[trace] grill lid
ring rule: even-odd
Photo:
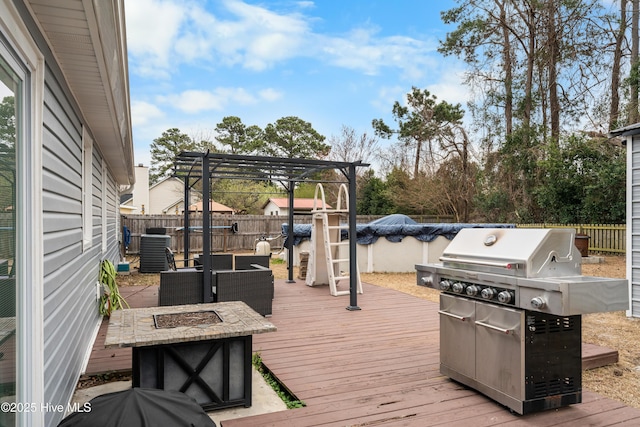
[[[575,229],[514,229],[492,228],[462,228],[444,251],[440,259],[444,266],[454,268],[528,278],[553,277],[581,274],[581,256],[575,245]]]

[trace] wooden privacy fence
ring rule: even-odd
[[[538,224],[516,224],[520,228],[574,228],[578,234],[582,234],[589,237],[589,252],[605,254],[624,254],[626,251],[626,225],[622,224],[563,224],[542,223]]]
[[[284,239],[281,235],[282,225],[288,223],[288,216],[250,215],[211,215],[211,248],[213,252],[244,251],[253,250],[258,239],[264,236],[270,239],[269,243],[275,252],[284,246]],[[171,249],[177,252],[183,252],[184,248],[183,228],[184,224],[184,219],[182,215],[122,215],[122,225],[127,227],[131,234],[131,241],[126,252],[134,254],[139,253],[140,245],[140,236],[152,228],[165,228],[167,235],[171,236]],[[202,214],[190,214],[190,226],[194,228],[190,232],[189,248],[192,253],[202,252]],[[450,222],[449,218],[427,216],[419,217],[413,216],[414,221],[425,223],[432,222]],[[311,214],[295,214],[294,219],[294,224],[311,224]],[[382,216],[360,215],[356,218],[358,223],[368,223]],[[237,233],[232,232],[231,227],[237,222]]]
[[[256,246],[256,240],[264,236],[269,238],[272,248],[282,248],[284,241],[281,235],[282,224],[287,222],[289,218],[282,216],[244,215],[211,215],[211,251],[216,252],[251,250]],[[151,228],[164,228],[171,239],[171,249],[177,252],[184,252],[184,221],[182,216],[176,215],[123,215],[122,224],[128,228],[131,233],[131,240],[127,253],[139,253],[140,245],[140,236],[147,233]],[[203,247],[202,236],[202,214],[191,214],[190,219],[189,246],[191,253],[201,252]],[[294,222],[299,223],[310,222],[310,219],[296,217]],[[237,224],[237,232],[232,231],[233,224]]]
[[[288,216],[248,215],[211,215],[211,247],[213,252],[242,251],[249,251],[254,249],[258,239],[264,236],[270,239],[269,243],[275,252],[283,247],[284,239],[281,235],[282,225],[288,222]],[[536,224],[516,224],[521,228],[575,228],[577,233],[589,236],[589,251],[593,253],[610,254],[624,254],[626,250],[626,226],[622,224],[567,224],[540,223]],[[123,215],[121,224],[127,227],[131,233],[131,240],[127,253],[139,253],[140,236],[152,228],[165,228],[167,235],[171,236],[171,249],[177,252],[184,252],[183,217],[179,215]],[[191,214],[190,219],[191,228],[189,247],[193,253],[202,252],[202,214]],[[421,217],[413,217],[418,223],[450,222],[449,218]],[[293,216],[295,224],[311,224],[311,215],[297,214]],[[367,223],[381,217],[358,215],[357,223]],[[237,233],[232,232],[231,227],[237,222]]]

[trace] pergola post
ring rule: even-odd
[[[356,169],[354,164],[350,164],[348,173],[349,207],[349,257],[350,261],[349,265],[350,275],[350,304],[346,309],[351,311],[360,310],[357,304],[357,284],[358,278],[357,261],[357,238],[356,223],[357,219],[356,210]]]
[[[203,298],[205,303],[213,302],[213,296],[211,282],[212,278],[211,263],[211,258],[210,254],[211,250],[210,210],[210,159],[207,151],[202,158],[202,171],[203,205],[202,215],[203,221],[203,255],[202,259],[203,271]]]
[[[289,208],[288,213],[288,223],[289,235],[287,241],[288,274],[288,278],[287,283],[295,283],[295,280],[293,278],[293,267],[294,263],[293,246],[294,236],[293,232],[294,210],[294,196],[295,182],[289,180],[288,185],[288,204]]]
[[[189,246],[189,226],[190,228],[189,219],[189,201],[190,191],[188,182],[190,177],[186,176],[185,178],[184,191],[184,219],[183,240],[184,266],[187,267],[189,266],[190,249]]]

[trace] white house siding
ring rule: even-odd
[[[11,0],[0,2],[0,35],[10,50],[24,53],[20,58],[25,67],[25,111],[24,138],[21,142],[19,167],[24,167],[18,181],[18,208],[25,207],[19,214],[17,251],[19,292],[17,298],[17,402],[23,404],[45,403],[67,407],[93,343],[100,321],[97,304],[99,262],[104,259],[117,260],[119,231],[118,184],[128,185],[134,182],[126,68],[126,45],[121,43],[124,39],[123,2],[119,0],[84,1],[80,0]],[[57,425],[65,414],[54,411],[31,413],[24,411],[15,415],[17,425]],[[91,198],[83,197],[83,186],[88,185],[87,174],[91,177]],[[84,154],[83,134],[90,137],[92,148]],[[13,421],[0,418],[0,425],[13,425]]]
[[[53,73],[48,69],[45,80],[44,134],[43,139],[43,172],[44,314],[44,402],[66,405],[74,391],[77,380],[82,370],[86,355],[92,344],[96,328],[100,321],[96,300],[99,264],[102,259],[118,260],[117,234],[117,188],[111,176],[103,176],[102,157],[95,143],[92,158],[92,225],[91,246],[83,251],[82,188],[82,123]],[[102,198],[106,197],[108,242],[104,254],[102,246]],[[58,424],[60,415],[52,412],[44,415],[48,425]],[[102,180],[106,180],[107,194],[102,194]]]
[[[264,208],[264,215],[267,215],[284,216],[288,215],[288,208],[281,208],[271,201],[270,200]]]
[[[176,214],[176,204],[178,208],[178,213],[184,209],[184,205],[183,201],[184,195],[184,183],[177,178],[168,178],[156,184],[149,189],[149,195],[148,214]],[[197,198],[192,190],[190,196],[192,202],[196,202]]]

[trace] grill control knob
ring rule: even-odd
[[[465,292],[466,286],[465,284],[460,282],[457,282],[452,285],[452,289],[454,293],[456,293],[460,294]]]
[[[497,297],[499,302],[507,304],[511,302],[513,302],[512,301],[514,297],[511,291],[501,291],[498,295]]]
[[[546,307],[546,302],[544,298],[542,297],[533,297],[530,303],[532,307],[536,309],[542,309]]]
[[[482,289],[481,294],[481,296],[483,299],[490,300],[494,298],[496,294],[496,291],[492,288],[487,287],[487,288]]]
[[[468,296],[477,296],[480,292],[480,288],[476,285],[471,285],[466,288],[466,291],[465,291]]]
[[[449,280],[441,280],[439,285],[440,289],[441,290],[446,291],[450,290],[451,284]]]

